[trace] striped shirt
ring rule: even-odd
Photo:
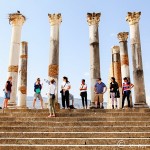
[[[130,89],[130,82],[124,82],[123,85],[123,91],[129,91]]]

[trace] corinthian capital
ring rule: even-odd
[[[100,20],[101,13],[87,13],[87,21],[90,27],[90,25],[98,25]]]
[[[117,36],[120,42],[125,41],[127,41],[129,33],[127,32],[121,32],[117,34]]]
[[[50,25],[51,23],[51,26],[55,25],[59,24],[58,25],[62,22],[62,18],[60,13],[58,14],[48,14]]]
[[[8,16],[9,22],[10,24],[16,26],[23,25],[24,21],[25,23],[26,17],[19,12],[21,11],[16,11],[18,12],[16,13],[9,14],[9,18]]]
[[[129,25],[132,25],[139,22],[141,14],[141,12],[128,12],[128,15],[126,17],[126,21],[128,21]]]

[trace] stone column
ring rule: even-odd
[[[120,48],[120,53],[121,65],[121,69],[122,79],[125,77],[129,78],[130,81],[130,74],[129,63],[128,52],[128,48],[127,41],[129,33],[127,32],[121,32],[117,34],[118,40],[119,38]],[[130,93],[130,106],[133,106],[132,101],[132,96]],[[127,101],[125,101],[125,106],[127,106]]]
[[[111,61],[110,68],[109,69],[108,82],[108,96],[107,109],[112,109],[112,101],[110,97],[110,91],[109,86],[110,88],[111,77],[115,77],[114,76],[113,72],[114,73],[113,69],[114,71],[113,67],[112,60]]]
[[[132,52],[133,70],[134,85],[134,90],[135,102],[134,107],[148,107],[146,100],[145,88],[144,79],[143,67],[142,60],[141,45],[140,38],[139,21],[140,20],[141,12],[128,12],[126,19],[126,20],[129,24],[130,28],[130,34],[131,46]]]
[[[27,108],[26,106],[27,86],[27,66],[28,50],[28,43],[26,42],[22,42],[21,45],[20,56],[19,61],[18,78],[18,107],[23,108]]]
[[[9,62],[8,71],[8,76],[12,76],[12,90],[10,99],[9,103],[11,103],[15,105],[16,105],[16,98],[17,86],[18,74],[18,70],[19,54],[20,50],[21,34],[22,26],[26,19],[25,16],[24,16],[18,11],[17,13],[9,14],[9,22],[12,26],[12,32],[10,48]]]
[[[122,82],[121,69],[120,54],[120,47],[118,46],[113,46],[112,49],[112,60],[113,70],[113,74],[115,78],[117,83],[118,83],[119,87],[120,94],[120,98],[118,98],[118,108],[122,108]]]
[[[90,70],[91,86],[91,103],[93,107],[94,104],[94,86],[96,82],[96,79],[100,77],[100,64],[99,47],[99,34],[98,29],[101,13],[87,13],[87,21],[89,25],[89,30],[90,46]]]
[[[55,79],[56,83],[57,90],[56,95],[56,107],[59,108],[60,108],[60,106],[58,102],[58,83],[59,67],[59,28],[62,21],[62,19],[61,14],[48,14],[50,25],[50,53],[49,60],[48,75],[50,80],[51,78]]]

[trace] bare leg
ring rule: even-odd
[[[95,101],[95,106],[97,109],[98,105],[98,101]]]
[[[8,104],[8,99],[6,99],[6,101],[5,105],[6,103],[5,107],[7,108]]]
[[[34,99],[33,102],[33,108],[35,108],[36,99]]]
[[[4,99],[3,106],[4,109],[6,106],[6,99]]]
[[[40,99],[41,105],[42,110],[43,108],[43,99]]]

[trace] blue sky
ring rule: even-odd
[[[3,96],[3,89],[7,76],[9,53],[11,34],[11,27],[8,21],[8,14],[20,10],[22,14],[28,17],[22,29],[22,41],[27,41],[29,50],[28,69],[28,95],[33,95],[33,84],[38,76],[42,79],[47,78],[48,72],[49,53],[50,45],[50,25],[48,19],[48,13],[62,13],[62,23],[60,27],[60,77],[59,87],[63,76],[68,76],[72,86],[71,92],[77,97],[79,97],[79,88],[81,79],[85,78],[88,85],[88,90],[90,90],[90,83],[89,68],[90,64],[89,37],[89,32],[86,17],[87,12],[101,12],[101,19],[99,26],[101,71],[101,75],[103,82],[108,83],[108,73],[111,60],[111,47],[119,44],[117,37],[117,33],[125,31],[125,32],[129,32],[129,26],[125,19],[128,11],[141,11],[142,13],[140,21],[140,29],[143,61],[147,101],[150,101],[150,86],[149,82],[150,72],[149,68],[150,64],[150,28],[150,0],[125,0],[127,1],[116,0],[49,0],[0,0],[0,71],[0,96]],[[133,82],[132,73],[132,65],[130,44],[130,40],[128,38],[128,45],[130,61],[131,78]],[[46,90],[46,85],[45,83],[42,95],[45,96]],[[88,96],[90,99],[90,91]]]

